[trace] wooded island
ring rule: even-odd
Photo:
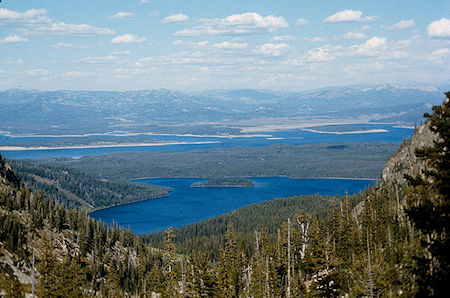
[[[248,179],[242,178],[217,178],[215,179],[211,179],[205,182],[200,182],[194,183],[190,186],[193,187],[218,187],[216,188],[223,187],[254,187],[254,182]]]

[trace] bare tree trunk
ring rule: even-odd
[[[400,214],[400,207],[399,192],[398,187],[396,184],[394,185],[396,198],[397,204],[397,216],[401,215]]]
[[[301,233],[302,245],[299,251],[301,259],[305,258],[305,254],[307,246],[308,238],[309,222],[305,221],[306,222],[301,222],[298,218],[297,220],[297,224],[300,226],[302,234]]]
[[[260,253],[259,242],[259,235],[258,231],[255,230],[255,234],[256,248],[256,253],[258,254]]]
[[[269,288],[269,259],[270,258],[266,257],[265,272],[265,293],[264,298],[268,298],[270,297]]]
[[[182,291],[183,297],[186,297],[186,274],[185,269],[184,258],[182,258],[181,261],[181,266],[182,282]]]
[[[291,262],[291,251],[290,234],[291,230],[290,232],[291,227],[290,222],[290,218],[288,218],[287,236],[288,246],[288,264],[287,280],[287,284],[286,297],[289,298],[291,297],[290,292],[290,288]]]
[[[35,277],[35,255],[34,250],[33,248],[32,261],[32,267],[31,274],[32,290],[32,298],[36,297],[35,296],[35,282],[36,284]]]
[[[369,232],[367,227],[367,246],[368,264],[368,269],[369,281],[370,293],[370,297],[373,298],[373,285],[371,269],[370,255],[369,240]]]

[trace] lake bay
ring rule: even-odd
[[[208,219],[247,205],[277,198],[299,195],[319,194],[324,195],[344,195],[346,191],[350,194],[361,191],[369,185],[373,184],[373,180],[333,179],[292,179],[284,177],[258,177],[249,179],[255,182],[255,186],[248,188],[194,188],[190,186],[194,183],[206,181],[205,179],[187,178],[154,178],[133,180],[133,182],[146,183],[167,186],[173,188],[168,197],[158,198],[96,211],[89,214],[94,218],[110,224],[114,221],[123,227],[130,228],[135,233],[139,234],[150,233],[165,230],[170,227],[177,227]]]

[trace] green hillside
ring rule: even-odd
[[[445,297],[448,293],[448,283],[450,271],[449,252],[450,156],[450,92],[442,106],[435,106],[426,126],[415,134],[420,140],[422,131],[429,130],[436,136],[433,142],[405,142],[416,153],[404,184],[398,183],[387,173],[383,182],[367,190],[364,194],[351,197],[298,197],[267,202],[237,211],[238,219],[231,214],[176,231],[170,229],[165,232],[161,250],[144,244],[139,237],[116,226],[107,226],[73,209],[65,209],[44,193],[31,191],[14,172],[4,158],[0,158],[0,296],[20,297],[35,292],[38,297],[74,297],[93,296],[116,297],[327,297]],[[219,242],[217,257],[211,257],[211,252],[197,243],[198,236],[212,239],[210,243]],[[399,160],[410,155],[402,155],[403,147],[393,158]],[[230,220],[224,230],[224,220]],[[300,212],[291,214],[296,207]]]

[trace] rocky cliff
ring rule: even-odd
[[[418,128],[410,139],[407,139],[402,142],[397,151],[392,157],[388,159],[382,173],[382,180],[386,183],[396,183],[402,185],[406,183],[405,175],[417,176],[424,167],[424,162],[419,159],[415,156],[415,149],[421,148],[432,145],[434,140],[438,137],[430,129],[429,123],[427,122]]]

